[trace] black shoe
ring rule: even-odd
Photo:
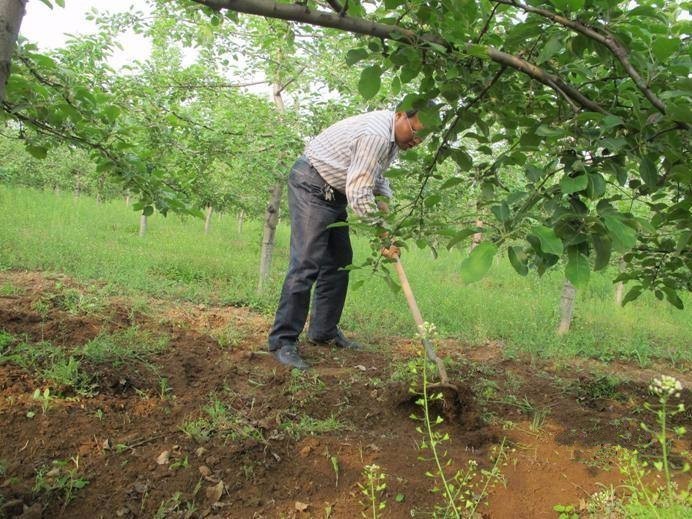
[[[308,369],[309,365],[302,359],[298,353],[296,345],[292,344],[285,345],[278,349],[271,352],[273,356],[277,359],[277,361],[283,364],[297,369],[304,370]]]
[[[346,338],[343,334],[340,329],[337,329],[337,333],[335,337],[325,340],[320,340],[309,338],[307,340],[313,344],[325,346],[329,346],[346,349],[359,350],[363,348],[359,343],[350,340]]]

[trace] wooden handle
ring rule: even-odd
[[[431,343],[424,335],[424,321],[414,296],[409,282],[402,265],[398,256],[396,256],[394,264],[405,296],[410,310],[422,338],[422,342],[429,360],[435,363],[442,383],[447,384],[448,378],[445,367],[442,361],[436,354]]]

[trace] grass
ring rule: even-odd
[[[102,333],[84,345],[75,347],[68,351],[45,341],[33,343],[20,340],[0,330],[0,364],[11,363],[38,375],[41,380],[60,390],[70,389],[79,394],[87,395],[92,394],[97,385],[99,368],[107,366],[118,368],[124,365],[138,364],[156,373],[157,367],[151,363],[150,358],[167,347],[168,337],[157,337],[134,326],[116,333]],[[85,370],[84,365],[90,366],[90,373]]]
[[[119,200],[101,204],[92,199],[0,186],[0,203],[4,213],[14,217],[0,220],[0,268],[20,268],[63,272],[84,282],[95,280],[107,281],[111,293],[145,293],[157,297],[211,304],[236,304],[255,308],[270,318],[275,308],[287,263],[289,233],[284,217],[277,230],[277,245],[270,284],[263,295],[255,293],[262,228],[260,221],[247,221],[240,235],[233,215],[214,218],[209,235],[203,235],[203,221],[194,218],[152,216],[146,238],[138,238],[138,215]],[[412,247],[402,259],[425,320],[435,323],[441,335],[472,344],[501,341],[508,356],[524,354],[554,358],[589,357],[603,360],[628,359],[644,365],[657,358],[678,365],[692,360],[692,320],[689,309],[680,311],[648,294],[621,309],[614,302],[613,271],[592,274],[588,288],[578,291],[572,330],[564,337],[555,336],[563,273],[555,270],[540,278],[533,273],[524,278],[516,275],[506,259],[498,258],[487,277],[467,287],[459,279],[459,267],[466,250],[442,251],[438,259],[433,259],[429,251]],[[402,294],[392,292],[385,283],[362,269],[352,272],[352,280],[366,279],[362,288],[351,291],[341,324],[361,340],[377,342],[391,335],[411,336],[415,329]],[[363,261],[369,253],[367,238],[354,237],[355,261]],[[692,301],[687,293],[682,295],[685,303]]]

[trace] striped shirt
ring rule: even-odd
[[[383,173],[397,155],[398,149],[395,141],[394,124],[395,113],[391,111],[375,111],[347,118],[325,129],[308,144],[304,153],[312,165],[329,185],[346,195],[349,205],[358,216],[365,217],[377,211],[375,196],[380,195],[390,198],[392,194],[389,184]]]

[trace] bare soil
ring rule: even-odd
[[[435,468],[419,448],[423,438],[411,416],[422,412],[406,391],[406,361],[417,357],[420,345],[407,338],[387,337],[361,351],[345,351],[304,344],[301,351],[314,368],[301,375],[278,365],[264,350],[269,320],[245,308],[207,306],[145,298],[104,296],[98,286],[81,284],[67,277],[37,272],[0,271],[0,330],[15,336],[0,358],[21,342],[33,344],[45,341],[68,354],[98,336],[132,328],[169,339],[167,347],[150,358],[151,366],[136,362],[96,366],[83,359],[82,366],[96,381],[91,396],[46,383],[38,366],[21,367],[12,361],[0,361],[0,517],[234,517],[310,517],[357,518],[368,504],[360,490],[365,465],[377,464],[387,476],[383,517],[428,517],[441,496],[431,491],[435,482],[425,474]],[[465,389],[462,412],[438,427],[450,437],[444,448],[454,467],[466,470],[471,459],[487,471],[497,462],[501,475],[490,484],[476,516],[492,518],[555,518],[554,504],[583,504],[593,493],[622,482],[615,460],[615,445],[655,452],[639,422],[650,420],[641,405],[651,399],[647,387],[654,375],[673,374],[689,389],[692,378],[688,367],[609,365],[586,360],[561,362],[505,357],[501,343],[471,345],[447,339],[439,343],[440,353],[450,359],[449,375],[456,384]],[[204,409],[213,398],[222,401],[234,419],[194,440],[182,430],[185,424],[210,416]],[[71,470],[72,477],[89,481],[66,502],[64,489],[36,490],[37,474],[53,485]],[[54,397],[44,414],[33,391],[49,387]],[[318,425],[332,418],[340,424],[339,430],[321,432]],[[90,307],[75,305],[75,293],[98,302]],[[681,398],[692,409],[691,393],[686,389]],[[692,424],[689,411],[675,423]],[[690,450],[690,443],[678,445],[676,450]],[[55,459],[67,462],[56,470]],[[480,485],[471,494],[483,493]]]

